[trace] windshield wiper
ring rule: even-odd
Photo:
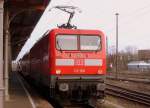
[[[57,45],[60,51],[62,52],[62,50],[58,40],[57,41]]]
[[[100,50],[101,46],[101,45],[100,43],[95,51],[96,53]]]

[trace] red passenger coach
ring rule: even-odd
[[[105,38],[104,34],[100,31],[96,30],[89,30],[71,29],[57,28],[59,29],[54,29],[50,31],[48,35],[45,36],[37,42],[27,55],[21,60],[21,64],[23,69],[22,74],[29,77],[38,85],[42,85],[42,87],[46,87],[49,91],[50,95],[49,96],[53,98],[64,96],[67,100],[68,99],[78,102],[87,102],[92,99],[103,99],[104,95],[105,86],[104,84],[104,80],[106,72],[106,47]]]

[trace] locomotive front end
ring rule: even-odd
[[[104,82],[106,70],[106,58],[105,43],[105,39],[104,35],[101,31],[93,30],[84,30],[60,29],[56,29],[51,33],[53,40],[53,42],[51,38],[51,49],[55,49],[54,50],[50,55],[51,62],[51,66],[49,67],[52,67],[50,72],[51,74],[51,81],[55,87],[55,91],[59,94],[66,94],[63,96],[69,98],[73,101],[81,102],[85,101],[85,102],[92,98],[97,99],[103,99],[104,96],[105,86]]]

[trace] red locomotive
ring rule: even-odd
[[[100,31],[96,30],[91,30],[71,29],[59,28],[51,30],[48,34],[38,41],[26,56],[20,61],[22,68],[22,74],[29,77],[38,85],[42,87],[46,87],[50,94],[50,97],[54,98],[62,95],[69,99],[73,101],[80,102],[87,102],[92,99],[103,99],[105,87],[104,80],[106,72],[106,45],[105,38],[104,34]]]

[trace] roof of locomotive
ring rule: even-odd
[[[59,34],[81,34],[86,35],[90,34],[94,35],[98,35],[101,34],[99,35],[104,36],[104,33],[102,31],[98,30],[94,30],[82,29],[69,29],[59,28],[55,28],[57,29],[53,29],[48,33],[52,34],[51,33],[56,35]]]

